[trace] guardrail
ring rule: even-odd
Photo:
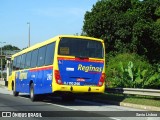
[[[160,90],[150,89],[144,89],[130,88],[106,88],[105,91],[109,93],[112,93],[125,94],[139,95],[150,96],[159,96],[160,98]]]

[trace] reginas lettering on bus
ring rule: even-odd
[[[93,72],[102,72],[102,67],[95,67],[91,65],[87,66],[84,66],[81,64],[78,65],[78,70],[80,70],[86,72],[90,72],[88,71]]]

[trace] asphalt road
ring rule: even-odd
[[[101,103],[91,102],[89,101],[77,100],[74,102],[67,102],[63,101],[58,97],[47,97],[42,101],[31,102],[28,95],[23,95],[22,93],[19,97],[15,97],[11,95],[12,93],[8,91],[5,87],[0,87],[0,107],[1,115],[2,117],[2,111],[6,113],[3,113],[4,117],[7,113],[6,112],[11,112],[12,117],[16,118],[3,118],[3,119],[4,120],[20,120],[25,119],[42,120],[40,119],[47,120],[51,120],[49,119],[56,120],[104,120],[136,120],[134,119],[141,120],[160,120],[160,118],[156,117],[136,117],[135,113],[136,114],[140,114],[144,112],[144,113],[146,112],[139,109],[136,109],[119,106],[113,105],[109,105]],[[36,114],[39,117],[35,118],[25,118],[25,116],[32,116]],[[15,115],[23,116],[23,118],[21,117],[16,117],[17,116]],[[134,112],[132,114],[131,110],[132,111]],[[2,119],[0,116],[0,120]]]

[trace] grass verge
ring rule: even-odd
[[[160,107],[160,97],[145,96],[135,95],[130,95],[116,94],[107,93],[103,94],[82,94],[77,96],[81,99],[91,100],[98,101],[106,102],[104,101],[108,102],[109,101],[113,103],[118,104],[121,102],[123,102],[135,104],[144,105],[149,106]]]

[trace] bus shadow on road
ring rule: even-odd
[[[102,102],[98,102],[94,101],[88,97],[87,99],[87,95],[85,95],[85,99],[82,99],[77,93],[75,100],[66,100],[62,98],[60,97],[62,96],[56,95],[41,95],[37,97],[36,101],[33,102],[43,102],[47,103],[60,105],[71,106],[110,106],[111,104],[104,103]],[[29,100],[30,96],[28,95],[20,95],[20,97],[28,98]]]

